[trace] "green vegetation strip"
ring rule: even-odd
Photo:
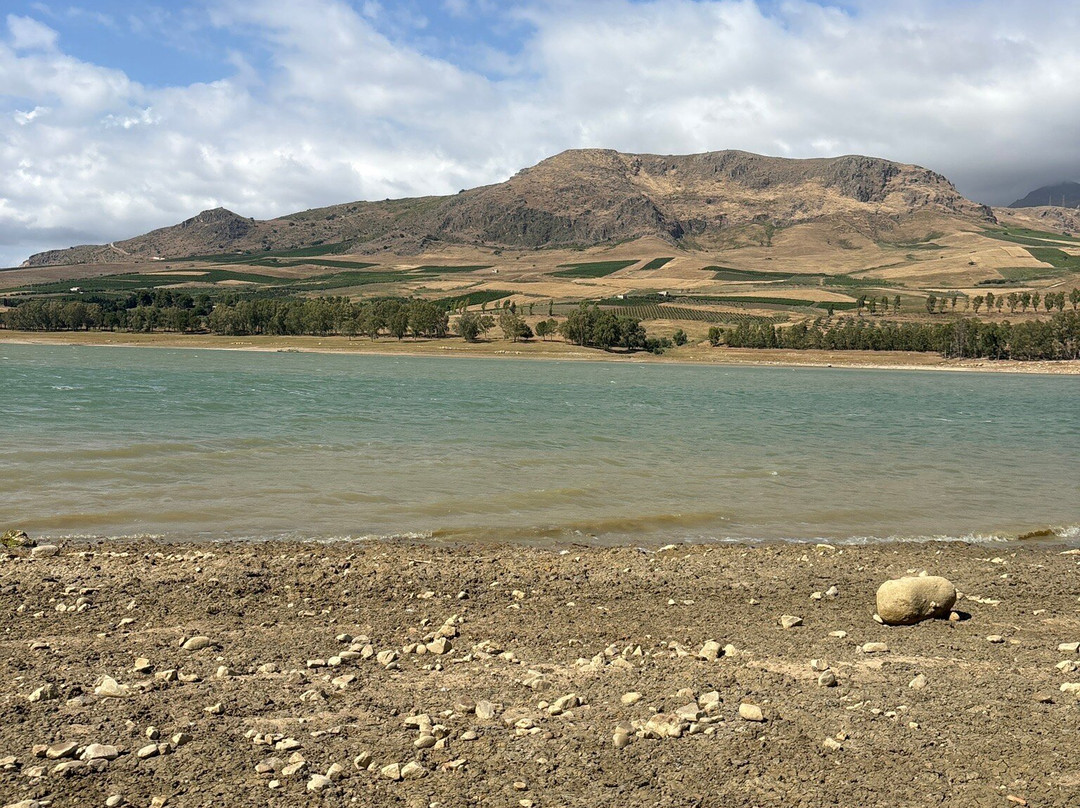
[[[673,257],[666,257],[662,258],[657,258],[650,261],[641,268],[644,270],[652,270],[659,269],[663,267],[674,259]]]
[[[491,265],[472,265],[450,266],[442,266],[426,265],[415,268],[414,272],[418,273],[435,275],[444,274],[462,273],[482,270],[491,268]]]
[[[1053,246],[1058,243],[1080,244],[1080,238],[1066,235],[1034,230],[1026,228],[1003,228],[1001,229],[983,229],[983,235],[995,239],[1028,246],[1041,247]]]
[[[634,260],[590,262],[558,265],[562,271],[551,273],[555,277],[582,278],[596,278],[603,277],[638,263],[638,258]]]

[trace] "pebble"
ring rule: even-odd
[[[714,661],[718,659],[722,652],[722,646],[716,641],[711,640],[704,643],[698,654],[699,657],[708,661]]]
[[[109,676],[104,676],[99,685],[95,686],[94,693],[100,697],[115,698],[123,698],[128,697],[130,693],[126,685],[120,685],[116,680]]]
[[[829,632],[829,636],[834,638],[843,639],[847,637],[847,632],[842,630],[835,631]]]
[[[889,646],[883,642],[870,642],[861,646],[862,653],[885,653],[889,651]]]
[[[45,757],[50,760],[55,760],[67,758],[73,756],[76,752],[79,745],[75,742],[63,742],[54,744],[48,747],[45,753]]]
[[[318,774],[314,774],[310,778],[307,784],[307,790],[309,791],[316,792],[321,791],[332,783],[331,779],[326,776]]]
[[[629,732],[624,728],[620,727],[615,730],[612,738],[614,747],[618,749],[624,748],[630,743]]]
[[[179,732],[170,737],[170,743],[173,748],[178,748],[192,741],[192,737],[190,734],[183,732]]]
[[[120,794],[115,794],[108,797],[105,802],[106,808],[116,808],[124,804],[124,799]]]
[[[182,644],[181,649],[188,651],[198,651],[207,648],[213,643],[207,636],[197,635],[188,639]]]
[[[396,763],[392,763],[381,768],[380,773],[384,778],[399,782],[402,778],[402,773],[400,764]]]
[[[927,677],[923,674],[918,674],[909,682],[908,687],[912,689],[920,690],[926,687],[927,683]]]
[[[392,650],[384,650],[386,651],[379,652],[376,658],[379,664],[385,667],[393,663],[397,660],[398,656],[397,652]]]
[[[468,730],[460,735],[460,740],[465,741],[474,741],[479,737],[478,733],[472,730]]]
[[[820,674],[817,680],[818,687],[835,687],[838,683],[835,674],[830,670],[826,670]]]
[[[99,744],[94,743],[86,746],[80,758],[83,762],[97,759],[112,760],[116,759],[119,755],[119,751],[116,746]]]
[[[765,720],[762,710],[759,706],[745,702],[740,704],[738,713],[740,718],[747,721],[754,722],[764,722]]]
[[[143,657],[139,657],[134,660],[133,671],[137,673],[146,673],[150,671],[152,666],[148,658]]]
[[[373,760],[372,754],[368,751],[362,752],[353,759],[353,765],[355,769],[362,770],[367,769],[371,764]]]
[[[495,718],[499,708],[492,702],[485,700],[481,700],[476,703],[475,710],[475,716],[481,720],[491,720]]]
[[[419,749],[428,749],[434,747],[437,741],[433,735],[422,735],[416,739],[413,744],[414,748]]]
[[[812,659],[810,662],[810,666],[812,670],[819,672],[823,672],[829,670],[829,664],[822,660],[818,659]]]
[[[47,544],[45,545],[40,545],[31,549],[30,553],[32,558],[46,558],[56,556],[59,552],[60,548],[56,545]]]
[[[280,775],[283,777],[291,777],[304,771],[308,765],[306,761],[302,760],[298,760],[283,767],[280,771]]]
[[[803,621],[801,617],[793,615],[782,615],[780,619],[780,623],[785,630],[803,625]]]
[[[557,716],[569,709],[572,709],[580,705],[580,698],[575,694],[568,694],[558,699],[547,708],[550,715]]]
[[[1080,642],[1071,642],[1067,643],[1063,643],[1059,644],[1057,649],[1059,652],[1074,653],[1080,650]]]
[[[428,652],[437,655],[442,655],[447,653],[452,649],[452,645],[446,636],[437,638],[425,646]]]
[[[1060,692],[1072,693],[1076,693],[1080,694],[1080,683],[1068,683],[1062,683],[1059,688]]]
[[[428,773],[427,769],[421,764],[415,761],[410,761],[400,768],[400,774],[401,778],[407,780],[424,778]]]
[[[157,744],[149,744],[139,749],[136,753],[136,757],[140,759],[146,759],[157,756],[160,752],[159,748]]]
[[[1005,638],[1000,635],[990,635],[986,637],[987,641],[992,644],[1001,644],[1005,642]]]
[[[642,694],[639,692],[629,692],[623,694],[620,698],[621,703],[627,706],[634,705],[642,699]]]
[[[33,691],[28,697],[28,701],[32,703],[49,700],[53,700],[58,698],[60,694],[55,684],[51,683],[47,683]]]
[[[826,737],[823,742],[824,747],[833,751],[840,751],[842,748],[842,744],[834,738],[830,737]]]

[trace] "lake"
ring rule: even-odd
[[[70,346],[0,345],[0,530],[18,526],[36,537],[158,536],[174,540],[299,538],[430,537],[436,540],[663,544],[681,542],[773,539],[847,541],[953,538],[994,541],[1048,526],[1068,540],[1080,536],[1080,377],[875,370],[665,365],[645,363],[403,357]]]

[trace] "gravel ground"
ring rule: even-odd
[[[1080,556],[1058,546],[944,544],[700,546],[660,550],[370,544],[162,545],[144,542],[93,546],[69,543],[52,557],[10,550],[0,565],[0,710],[0,803],[56,806],[474,806],[1077,806],[1080,802],[1080,713],[1077,694],[1061,685],[1080,681],[1080,603]],[[960,591],[956,619],[889,628],[873,621],[875,590],[884,580],[921,571],[948,576]],[[801,625],[784,628],[784,615],[801,618]]]

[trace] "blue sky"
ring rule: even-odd
[[[19,262],[35,250],[126,238],[220,204],[257,218],[343,201],[438,193],[504,179],[521,168],[568,147],[608,147],[628,151],[679,153],[736,148],[792,158],[862,153],[928,166],[947,175],[972,199],[1003,204],[1042,184],[1080,177],[1075,144],[1080,125],[1080,58],[1075,47],[1080,21],[1070,0],[1024,3],[1017,0],[847,0],[843,3],[803,0],[400,0],[180,0],[140,3],[111,0],[7,0],[0,9],[0,266]]]

